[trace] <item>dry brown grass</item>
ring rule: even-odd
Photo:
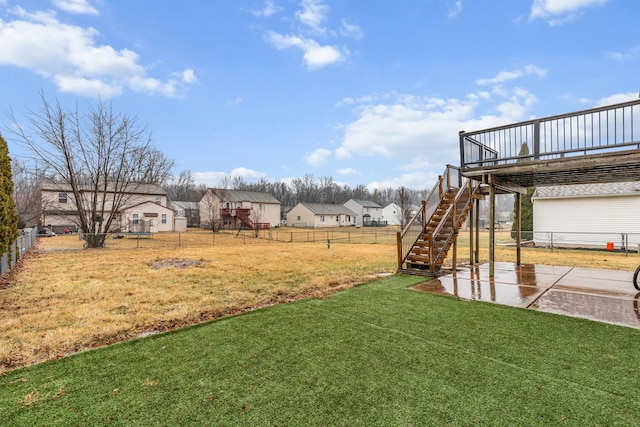
[[[332,243],[329,250],[325,243],[285,243],[229,234],[190,231],[184,234],[159,234],[150,239],[108,239],[106,248],[85,250],[77,236],[61,236],[39,240],[36,254],[25,259],[11,286],[0,291],[0,372],[93,347],[215,318],[270,304],[311,296],[325,296],[336,290],[367,281],[380,274],[393,273],[396,267],[396,248],[394,244],[360,244]],[[569,265],[626,270],[633,270],[640,261],[638,255],[607,252],[554,250],[525,248],[521,260],[526,263]],[[515,247],[498,246],[495,254],[498,261],[515,261]],[[469,257],[467,234],[462,233],[457,260],[462,262]],[[488,260],[487,237],[483,234],[480,257],[484,263]],[[500,233],[497,242],[509,242],[508,233]]]
[[[521,259],[522,263],[531,264],[538,264],[572,266],[629,271],[634,271],[640,263],[640,257],[636,251],[627,253],[598,250],[576,250],[522,247]],[[510,236],[510,232],[497,232],[496,237],[496,261],[511,262],[516,262],[516,247],[507,245],[514,242]],[[469,257],[468,240],[468,232],[461,232],[459,240],[458,257],[458,263],[468,261]],[[489,258],[488,232],[482,232],[480,238],[480,262],[488,262]]]
[[[201,232],[180,235],[180,247],[174,234],[159,234],[150,239],[108,239],[107,248],[84,250],[78,236],[58,236],[38,241],[37,254],[24,262],[12,286],[0,291],[0,372],[100,345],[130,338],[154,331],[169,329],[261,306],[308,296],[321,296],[338,289],[371,280],[375,274],[392,273],[395,269],[395,247],[388,245],[361,244],[357,245],[333,244],[329,250],[325,243],[282,243],[249,237]]]

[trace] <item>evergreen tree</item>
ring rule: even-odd
[[[18,222],[13,195],[13,186],[11,164],[8,149],[8,145],[0,134],[0,253],[4,254],[11,251],[11,246],[18,236]]]
[[[521,235],[524,240],[529,240],[533,239],[533,204],[531,199],[535,191],[535,187],[528,187],[526,193],[521,196],[521,227],[522,233]],[[526,142],[522,142],[520,152],[517,154],[522,157],[518,162],[525,161],[528,159],[523,156],[527,156],[530,154],[528,146]],[[517,219],[515,215],[517,199],[514,197],[514,219],[512,227],[512,237],[515,238],[517,230]]]

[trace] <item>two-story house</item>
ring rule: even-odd
[[[208,188],[199,203],[200,227],[207,229],[232,229],[245,227],[252,229],[277,227],[280,223],[280,201],[268,193],[251,191]]]
[[[167,193],[162,187],[152,184],[137,184],[126,185],[122,200],[115,214],[115,219],[107,231],[128,232],[149,232],[172,231],[174,227],[174,211],[167,207]],[[61,232],[67,228],[74,231],[78,229],[80,224],[79,211],[72,190],[68,185],[51,181],[44,181],[41,186],[42,225],[49,227],[54,231]],[[99,206],[105,201],[104,219],[111,215],[113,203],[116,193],[112,185],[107,185],[107,192],[96,195]],[[84,205],[96,194],[87,187],[79,189],[81,196],[85,200]]]
[[[351,199],[346,202],[343,205],[357,214],[354,220],[356,226],[378,226],[387,225],[383,218],[382,207],[373,201]]]

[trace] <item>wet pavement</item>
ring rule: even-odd
[[[633,272],[572,267],[525,264],[518,266],[513,263],[495,263],[494,278],[489,278],[489,265],[485,264],[478,266],[458,268],[456,272],[437,278],[414,287],[415,290],[456,296],[465,299],[483,301],[515,306],[583,318],[636,328],[640,328],[640,293],[634,287],[632,283]]]

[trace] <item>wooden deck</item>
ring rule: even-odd
[[[489,176],[497,186],[514,191],[527,187],[550,186],[573,184],[608,183],[613,182],[640,181],[640,149],[629,150],[542,160],[533,160],[517,163],[461,169],[461,173],[465,177],[486,183],[491,183]]]

